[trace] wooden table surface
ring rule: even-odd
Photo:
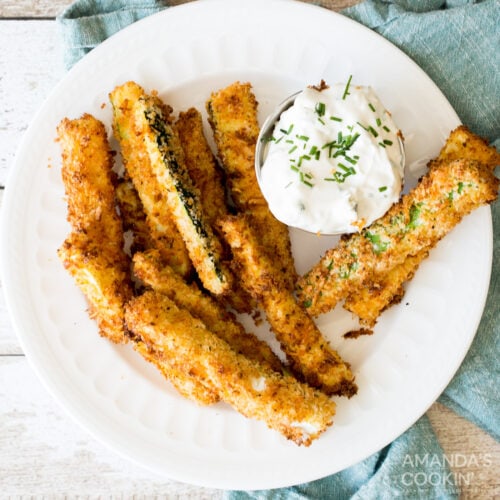
[[[13,330],[6,310],[3,294],[0,293],[0,498],[41,496],[52,497],[77,496],[81,498],[118,497],[219,498],[221,492],[159,478],[121,458],[95,440],[83,429],[73,422],[47,392],[31,369]],[[65,73],[62,63],[61,46],[54,17],[71,2],[67,0],[46,1],[40,0],[0,0],[0,201],[20,139],[44,99]],[[454,464],[453,470],[462,490],[462,498],[492,498],[500,494],[500,445],[492,438],[439,403],[435,403],[427,412],[447,458]],[[359,0],[325,0],[319,4],[336,11]],[[178,0],[172,4],[185,3]]]

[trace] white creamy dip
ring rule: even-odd
[[[290,226],[313,232],[329,234],[356,232],[382,216],[399,197],[402,189],[404,170],[404,155],[400,141],[401,133],[371,87],[353,86],[350,78],[348,84],[337,84],[332,86],[310,87],[298,94],[292,106],[281,114],[267,147],[265,159],[261,172],[260,185],[271,211],[277,219]]]

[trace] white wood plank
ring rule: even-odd
[[[160,478],[120,457],[95,440],[70,419],[46,391],[33,372],[23,356],[13,357],[0,357],[0,497],[5,498],[11,495],[47,495],[65,497],[112,496],[122,498],[130,498],[134,495],[165,498],[220,498],[220,492]]]
[[[54,17],[60,14],[66,7],[72,3],[71,0],[3,0],[0,4],[0,18],[41,18]],[[333,10],[339,10],[359,2],[361,0],[324,0],[319,2],[312,0],[302,0],[306,3],[316,3]],[[192,0],[170,0],[168,5],[178,5]]]
[[[2,0],[0,3],[0,18],[47,18],[54,17],[62,12],[65,7],[72,3],[72,0]]]
[[[0,90],[0,186],[4,186],[7,178],[7,172],[12,163],[23,133],[39,108],[52,89],[64,73],[58,35],[55,21],[0,21]]]

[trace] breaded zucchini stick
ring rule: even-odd
[[[228,214],[227,197],[224,181],[223,171],[221,170],[204,134],[202,116],[200,112],[193,107],[180,113],[175,125],[184,154],[186,167],[194,185],[199,191],[204,213],[213,230],[217,233],[217,227],[216,223],[218,219]],[[238,281],[232,278],[232,290],[223,297],[224,302],[238,312],[250,314],[256,307],[253,301],[238,285]],[[224,255],[226,259],[230,259],[230,252],[224,248]]]
[[[239,273],[244,287],[258,302],[264,310],[271,327],[283,350],[294,372],[302,377],[311,385],[319,388],[328,394],[344,395],[349,397],[355,394],[357,390],[353,375],[349,367],[328,343],[306,311],[297,303],[293,295],[276,276],[273,264],[258,242],[244,216],[231,216],[221,221],[221,226],[238,265]]]
[[[296,443],[307,446],[331,425],[335,410],[335,403],[319,391],[299,382],[291,376],[280,374],[249,360],[231,349],[228,344],[208,330],[201,321],[192,317],[187,311],[180,309],[166,296],[152,291],[134,299],[127,305],[126,320],[128,328],[138,336],[147,344],[162,352],[165,357],[175,357],[184,370],[197,380],[207,381],[216,391],[220,398],[245,416],[262,421]]]
[[[152,173],[150,160],[145,147],[143,138],[137,130],[135,122],[134,106],[138,99],[146,95],[143,88],[133,82],[128,82],[113,89],[109,96],[113,109],[113,127],[114,135],[120,145],[124,165],[127,173],[137,191],[142,206],[135,209],[142,213],[144,209],[147,225],[152,239],[161,250],[166,262],[182,275],[187,276],[192,268],[186,246],[177,228],[169,209],[163,187]],[[135,202],[129,197],[127,202]],[[136,218],[143,217],[138,213]],[[169,111],[165,106],[165,114]],[[133,194],[129,190],[128,195]]]
[[[227,293],[231,287],[230,275],[222,260],[222,248],[203,212],[198,192],[194,187],[185,167],[183,153],[177,134],[167,121],[162,106],[154,96],[142,96],[134,104],[133,110],[135,129],[142,139],[144,148],[150,162],[143,175],[152,176],[158,184],[165,200],[166,206],[173,217],[177,227],[185,243],[191,260],[204,287],[216,296]]]
[[[115,246],[123,242],[123,232],[121,222],[116,211],[115,195],[114,186],[116,182],[116,176],[112,170],[113,166],[113,159],[109,145],[104,124],[89,114],[85,113],[80,118],[71,120],[65,117],[57,127],[57,139],[61,148],[62,163],[61,174],[65,190],[67,205],[67,219],[75,231],[88,231],[89,227],[100,230],[105,226],[107,233],[107,240]]]
[[[234,314],[228,311],[211,297],[203,293],[194,283],[188,284],[171,269],[163,264],[157,251],[151,250],[143,253],[137,253],[133,256],[134,274],[144,283],[156,291],[167,295],[178,307],[186,309],[196,318],[200,319],[206,326],[210,330],[228,343],[235,351],[276,371],[282,371],[282,366],[280,360],[267,344],[252,334],[246,332],[242,324],[238,322]]]
[[[411,279],[416,271],[421,261],[427,257],[430,249],[425,249],[416,255],[408,257],[404,262],[388,272],[372,278],[360,288],[351,292],[345,301],[344,308],[358,315],[361,321],[362,325],[370,328],[374,326],[378,317],[386,308],[400,300],[404,294],[403,283]],[[487,166],[493,171],[500,162],[500,153],[485,140],[470,132],[465,126],[461,125],[451,132],[438,157],[430,162],[429,167],[441,165],[445,162],[462,159],[477,161]]]
[[[389,272],[396,266],[400,265],[409,257],[430,249],[466,216],[473,210],[496,199],[498,190],[498,180],[489,167],[474,161],[457,160],[449,162],[436,162],[415,188],[390,209],[388,213],[362,232],[341,238],[338,246],[326,252],[319,262],[298,281],[298,299],[313,316],[330,310],[342,299],[377,275],[381,276]]]
[[[226,193],[224,185],[223,173],[220,168],[204,134],[201,112],[194,108],[190,108],[186,111],[180,113],[175,125],[184,154],[186,167],[194,185],[200,191],[203,210],[210,224],[214,227],[218,218],[227,215]]]
[[[125,341],[124,318],[124,303],[132,297],[129,269],[129,261],[123,250],[123,232],[121,222],[115,209],[113,163],[105,129],[102,123],[89,114],[84,114],[81,118],[73,120],[63,119],[57,129],[59,141],[62,149],[62,176],[68,204],[68,219],[73,229],[71,233],[58,251],[58,255],[67,271],[71,274],[89,302],[89,315],[97,322],[100,334],[117,343]]]
[[[271,213],[258,185],[254,169],[255,149],[259,132],[259,126],[257,116],[257,102],[249,83],[236,82],[212,94],[206,105],[220,160],[225,171],[232,199],[239,211],[250,214],[252,226],[261,240],[268,254],[275,258],[274,262],[279,270],[288,289],[292,291],[297,277],[295,269],[287,226],[278,221]]]
[[[195,402],[201,405],[208,405],[216,403],[220,400],[219,396],[209,387],[209,384],[203,383],[200,377],[195,377],[191,374],[185,372],[184,367],[179,365],[175,357],[169,357],[149,346],[144,342],[137,339],[134,343],[134,349],[147,361],[154,365],[182,396]]]

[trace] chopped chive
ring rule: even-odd
[[[386,139],[382,142],[387,145],[391,145],[394,143],[391,141]]]
[[[368,126],[368,130],[374,137],[378,137],[378,133],[376,131],[372,126]]]
[[[378,188],[379,192],[383,192],[387,190],[387,186],[382,186]]]
[[[460,194],[463,192],[464,184],[463,182],[459,182],[458,185],[457,193]]]
[[[375,107],[370,103],[368,104],[370,108],[374,113],[376,111]]]
[[[315,113],[317,113],[319,117],[324,116],[324,115],[326,111],[326,107],[325,103],[322,102],[318,102],[315,107]]]
[[[299,168],[293,165],[290,165],[291,170],[296,171],[294,172],[299,172]]]
[[[318,120],[321,124],[325,125],[325,123],[323,119],[322,118],[318,118]]]
[[[307,142],[309,139],[309,137],[304,135],[296,135],[296,138],[300,140],[305,141]]]
[[[285,142],[289,144],[293,144],[295,142],[291,139],[287,139]]]
[[[342,100],[346,100],[345,99],[350,93],[349,94],[349,89],[352,79],[352,75],[350,75],[344,91],[344,93],[342,97]]]
[[[384,124],[383,128],[386,132],[390,132],[390,129],[386,126]]]
[[[376,125],[380,127],[382,123],[380,118],[377,118],[376,121]]]
[[[289,130],[281,129],[280,130],[281,132],[287,135],[288,135],[292,132],[294,125],[295,124],[290,124],[289,128],[287,129]]]
[[[275,143],[278,144],[282,140],[284,136],[282,135],[279,139],[275,140]]]
[[[297,148],[297,146],[295,145],[287,152],[290,154],[294,152]]]
[[[378,145],[384,148],[387,146],[382,142],[379,142]]]
[[[343,120],[342,118],[334,116],[330,116],[330,120],[336,121],[338,122],[342,122]]]

